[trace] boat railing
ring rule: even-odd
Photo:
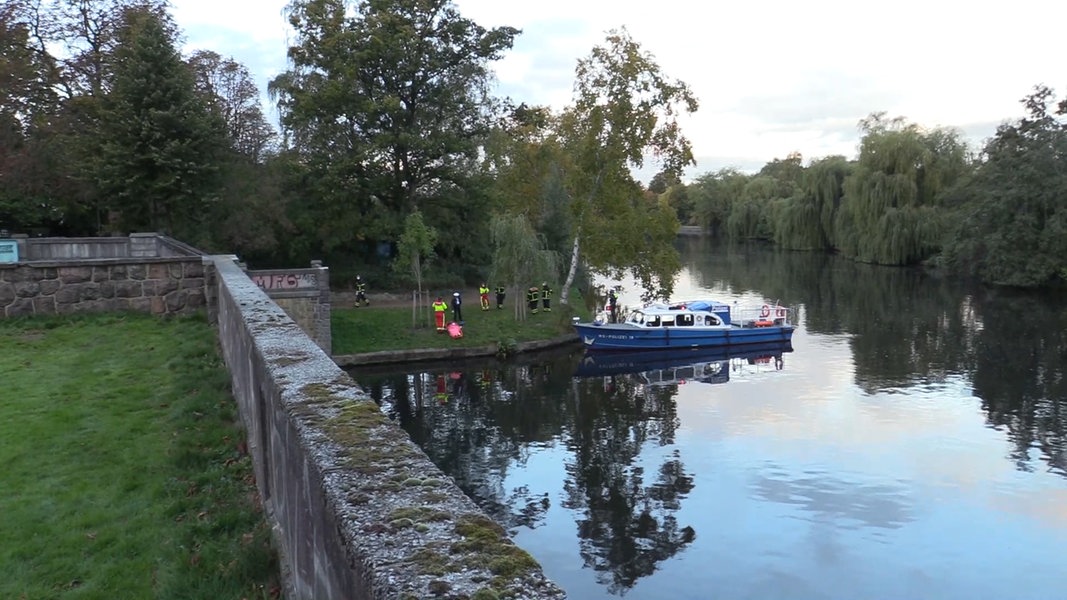
[[[796,318],[796,309],[781,305],[765,304],[760,306],[753,307],[735,308],[731,311],[731,322],[735,325],[743,327],[760,327],[790,325],[794,323]]]

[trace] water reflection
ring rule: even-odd
[[[1062,597],[1063,583],[1057,558],[1067,551],[1067,425],[1063,409],[1067,403],[1067,303],[1060,297],[966,288],[910,270],[856,265],[827,256],[720,247],[700,240],[682,243],[686,266],[678,282],[679,297],[711,296],[727,302],[773,298],[802,309],[794,346],[740,357],[700,354],[587,356],[579,349],[522,358],[516,363],[452,363],[399,372],[354,372],[355,376],[441,468],[521,541],[574,598],[889,598]]]

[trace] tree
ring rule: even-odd
[[[561,304],[566,304],[580,262],[584,261],[594,271],[617,276],[629,269],[644,288],[646,297],[669,295],[679,260],[671,244],[679,223],[666,202],[646,203],[629,169],[642,167],[647,153],[652,153],[662,164],[661,172],[678,176],[693,160],[689,141],[682,134],[676,119],[679,111],[694,112],[698,103],[685,82],[667,80],[651,55],[644,52],[625,30],[609,32],[604,46],[596,46],[589,57],[579,61],[576,72],[574,105],[565,111],[559,130],[569,164],[566,176],[574,226],[569,269],[561,293]]]
[[[423,297],[423,266],[429,264],[433,257],[433,249],[437,241],[437,233],[435,229],[426,225],[420,212],[415,211],[406,218],[404,230],[398,241],[398,254],[394,262],[394,268],[397,272],[410,271],[415,280],[417,288],[417,294],[413,301],[413,327],[417,322],[417,310],[420,306],[425,311],[427,307]]]
[[[943,194],[966,172],[967,151],[957,132],[945,129],[925,130],[900,118],[886,120],[883,114],[875,114],[860,122],[865,133],[855,167],[844,183],[844,195],[835,225],[835,237],[843,254],[860,261],[891,265],[913,264],[928,258],[940,249],[944,234],[943,213],[939,204]]]
[[[712,173],[706,173],[698,177],[694,183],[688,186],[698,224],[707,229],[713,231],[724,229],[732,210],[740,201],[745,188],[751,177],[733,168],[725,168]]]
[[[546,249],[543,239],[536,233],[524,214],[505,214],[496,216],[492,219],[490,227],[491,240],[494,248],[491,279],[505,286],[514,299],[515,315],[516,320],[525,319],[527,304],[522,301],[522,293],[530,282],[548,278],[556,272],[557,254]]]
[[[1025,287],[1060,285],[1067,281],[1067,165],[1067,99],[1055,105],[1055,94],[1049,87],[1038,86],[1023,102],[1029,114],[1016,122],[1002,125],[984,148],[984,160],[977,168],[975,175],[953,193],[955,224],[944,251],[944,264],[952,270],[988,283]]]
[[[188,59],[195,73],[197,89],[223,120],[234,151],[251,162],[261,162],[265,153],[270,150],[276,136],[275,132],[264,116],[260,100],[260,92],[245,66],[230,58],[225,59],[215,51],[199,50]]]
[[[218,163],[226,142],[222,120],[209,110],[195,89],[191,71],[178,55],[168,28],[156,14],[141,10],[129,10],[115,54],[114,79],[102,113],[100,154],[96,171],[99,187],[112,201],[124,229],[163,231],[196,242],[205,211],[218,192]]]
[[[344,247],[356,236],[390,240],[399,235],[404,217],[419,208],[447,240],[470,240],[471,222],[460,222],[457,229],[442,226],[458,205],[479,202],[479,197],[464,198],[470,184],[470,173],[488,129],[490,61],[499,59],[511,46],[518,30],[506,26],[487,30],[461,15],[449,0],[371,0],[350,4],[341,0],[293,0],[287,10],[297,37],[289,52],[290,69],[273,80],[268,88],[280,107],[286,137],[303,159],[314,186],[315,216],[325,223],[317,235],[325,249]],[[473,216],[486,220],[488,212],[475,205]],[[442,197],[450,200],[438,207]]]

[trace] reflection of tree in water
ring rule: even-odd
[[[514,367],[356,377],[387,412],[394,414],[413,439],[478,504],[505,527],[538,527],[553,502],[546,489],[535,489],[529,483],[507,490],[504,484],[509,466],[524,464],[532,446],[564,443],[573,453],[564,483],[565,507],[583,513],[578,523],[580,551],[587,566],[598,571],[598,578],[615,593],[625,592],[641,577],[653,573],[660,562],[674,555],[696,537],[693,528],[679,525],[674,515],[693,486],[693,476],[686,473],[677,450],[666,457],[650,474],[640,462],[643,450],[672,445],[678,424],[674,387],[651,388],[637,385],[632,378],[575,379],[571,377],[580,354],[569,353]],[[446,391],[444,402],[439,392],[443,377]]]
[[[978,336],[974,382],[975,395],[981,398],[990,423],[1005,430],[1013,446],[1011,457],[1020,470],[1033,470],[1031,448],[1039,448],[1041,457],[1059,474],[1067,475],[1067,359],[1067,315],[1063,297],[1044,297],[1027,294],[1001,292],[982,299],[979,307],[984,325]]]
[[[758,246],[725,246],[705,238],[687,238],[682,253],[695,279],[705,286],[743,293],[755,290],[766,298],[780,298],[786,304],[804,306],[804,327],[810,333],[849,333],[857,385],[868,394],[946,381],[953,374],[970,377],[990,423],[1005,430],[1014,448],[1011,457],[1018,468],[1031,471],[1037,453],[1060,474],[1067,475],[1067,373],[1067,316],[1063,294],[1032,292],[991,291],[931,277],[918,269],[866,265],[819,253],[785,253]]]
[[[570,446],[575,457],[568,467],[565,507],[584,511],[586,517],[578,522],[580,551],[586,565],[598,572],[598,580],[615,593],[625,592],[641,578],[654,572],[658,563],[674,555],[695,538],[695,531],[690,527],[680,527],[673,513],[680,508],[680,500],[693,489],[693,477],[686,473],[677,450],[659,467],[651,481],[646,483],[645,468],[635,464],[640,458],[642,447],[654,440],[661,445],[672,444],[677,424],[675,400],[676,388],[639,388],[627,378],[613,377],[609,387],[596,380],[581,380],[581,407],[576,413]]]

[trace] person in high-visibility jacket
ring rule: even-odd
[[[552,291],[547,282],[543,282],[541,288],[541,296],[542,306],[545,312],[551,312],[550,302]]]
[[[504,302],[506,294],[506,288],[503,286],[498,286],[495,288],[496,296],[496,305],[497,309],[502,309]]]
[[[529,309],[535,315],[538,311],[538,302],[540,294],[539,289],[535,286],[533,286],[528,289],[527,294],[527,298]]]
[[[362,305],[369,305],[369,301],[366,296],[366,284],[358,274],[356,278],[355,288],[356,294],[355,307],[358,307]]]
[[[443,301],[441,297],[437,297],[435,301],[432,305],[434,311],[435,321],[435,325],[438,332],[445,332],[445,315],[448,309],[448,305]]]
[[[479,292],[481,307],[482,311],[488,311],[490,307],[489,300],[489,296],[490,290],[488,286],[483,282],[479,287]]]

